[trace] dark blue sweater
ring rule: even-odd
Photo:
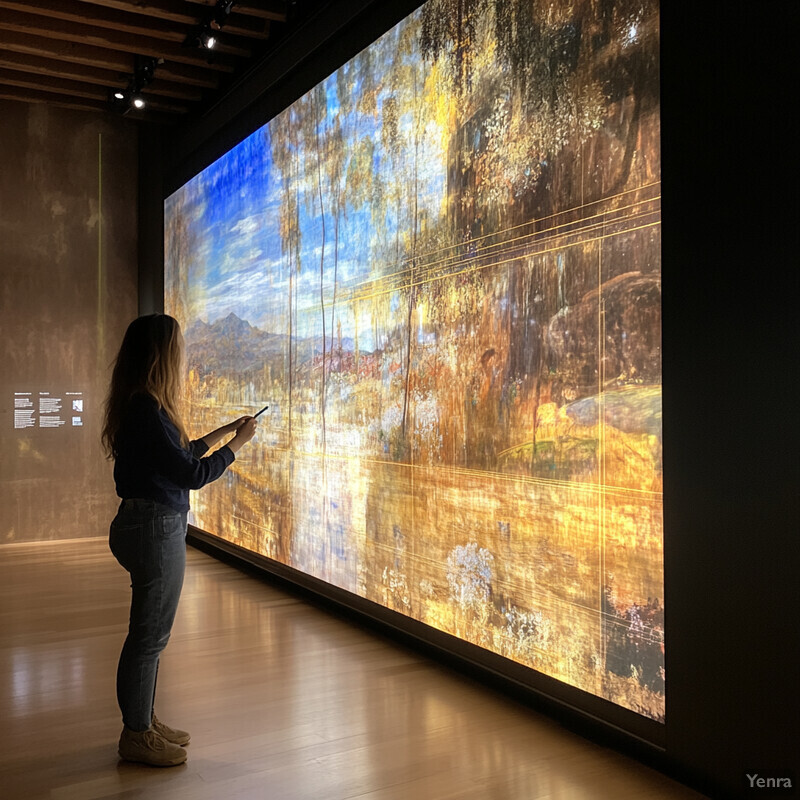
[[[225,445],[207,457],[203,457],[209,448],[201,439],[191,442],[189,451],[182,447],[178,430],[154,398],[145,394],[135,394],[129,402],[117,438],[118,455],[115,460],[114,472],[117,494],[124,499],[141,498],[153,500],[167,505],[179,512],[189,511],[189,490],[197,489],[218,478],[235,459],[233,451]]]

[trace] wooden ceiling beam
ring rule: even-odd
[[[87,99],[109,104],[109,90],[103,88],[58,78],[35,79],[23,73],[0,68],[0,85],[16,87],[22,89],[52,93],[63,97]],[[141,93],[146,102],[147,106],[155,110],[176,114],[185,114],[188,110],[188,106],[156,97],[150,92],[146,90]]]
[[[158,2],[143,0],[76,0],[83,5],[109,9],[187,25],[196,25],[200,23],[205,12],[196,6],[183,0],[162,0]],[[267,39],[270,33],[269,20],[285,21],[285,14],[259,15],[245,16],[236,12],[238,7],[234,6],[234,10],[223,30],[224,34],[231,34],[258,39]],[[96,10],[87,10],[87,16],[95,17]]]
[[[134,68],[134,58],[133,54],[84,45],[76,42],[66,41],[43,37],[33,34],[11,33],[0,27],[0,49],[20,53],[35,55],[125,73],[132,73]]]
[[[17,100],[27,103],[40,103],[74,109],[108,112],[109,108],[107,102],[94,101],[83,98],[71,98],[67,96],[0,84],[0,99]]]
[[[62,95],[106,101],[108,97],[108,88],[99,87],[93,84],[48,76],[46,77],[0,67],[0,85],[18,87],[51,92]]]
[[[212,53],[172,42],[155,39],[112,29],[97,28],[81,23],[11,10],[6,10],[3,15],[2,27],[7,31],[56,39],[130,53],[159,58],[189,65],[202,66],[222,72],[234,72],[235,62],[228,56],[216,51]],[[246,58],[249,50],[239,49],[238,53]],[[225,49],[229,55],[235,49],[229,46]],[[207,60],[210,54],[213,60]]]
[[[73,98],[63,95],[11,86],[0,85],[0,99],[21,101],[27,104],[42,104],[74,110],[91,111],[109,114],[109,105],[107,101],[99,101],[86,98]],[[174,124],[180,119],[175,112],[169,113],[158,110],[149,102],[144,111],[131,110],[125,117],[132,120],[145,120],[167,124]]]
[[[17,87],[22,90],[51,93],[66,98],[76,98],[92,100],[108,105],[109,99],[109,90],[73,81],[55,78],[34,79],[22,73],[0,68],[0,86],[9,87]],[[175,114],[185,114],[188,110],[188,106],[153,96],[148,90],[141,92],[147,106],[154,110]]]
[[[0,53],[0,66],[24,72],[83,81],[97,85],[112,86],[124,86],[129,76],[118,70],[109,69],[68,62],[25,53],[17,53],[2,49]]]
[[[197,23],[192,16],[187,22],[181,24],[154,17],[131,13],[99,6],[91,9],[91,13],[87,15],[87,6],[77,0],[0,0],[0,8],[101,28],[114,30],[173,42],[182,43],[186,38],[189,29],[196,27]],[[248,59],[252,54],[249,48],[226,41],[228,33],[234,33],[225,25],[217,50]],[[259,38],[266,38],[266,34],[261,33]]]
[[[109,88],[124,88],[128,83],[130,75],[120,72],[50,59],[38,56],[0,51],[0,66],[20,72],[82,82]],[[173,83],[159,77],[147,87],[147,91],[152,94],[174,98],[190,102],[199,102],[203,96],[200,90],[185,84]]]
[[[8,99],[109,112],[109,91],[130,87],[140,56],[157,60],[153,77],[143,91],[149,107],[143,112],[132,110],[125,116],[132,119],[159,119],[170,123],[218,93],[230,76],[241,75],[264,50],[262,43],[270,37],[272,23],[286,23],[289,0],[236,0],[220,32],[214,50],[185,45],[211,17],[217,0],[0,0],[0,96]]]
[[[245,2],[236,2],[233,7],[233,11],[238,14],[259,17],[284,23],[287,19],[287,5],[286,0],[250,0]],[[216,0],[187,0],[187,2],[208,7],[212,7],[216,4]]]
[[[0,28],[0,50],[36,56],[123,73],[130,77],[134,70],[134,55],[72,42],[46,38],[33,35],[11,34]],[[156,68],[156,78],[202,88],[215,89],[219,86],[218,75],[202,67],[166,62]]]

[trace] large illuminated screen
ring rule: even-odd
[[[218,536],[651,719],[664,719],[658,8],[648,0],[595,3],[456,0],[431,0],[166,199],[166,309],[182,322],[188,351],[187,419],[195,436],[268,403],[255,444],[242,450],[225,477],[192,497],[195,524]]]

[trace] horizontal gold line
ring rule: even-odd
[[[531,238],[544,239],[556,236],[584,232],[600,224],[616,224],[630,220],[642,215],[657,213],[661,209],[643,210],[639,214],[621,218],[599,219],[610,214],[617,214],[661,199],[660,195],[628,205],[600,212],[592,216],[581,218],[549,228],[539,230],[517,237],[485,245],[481,255],[487,254],[491,249],[506,245],[510,246]],[[425,257],[456,248],[464,248],[489,237],[499,237],[503,233],[522,226],[516,226],[505,231],[494,232],[470,241],[427,252],[422,256]],[[414,270],[429,269],[437,265],[456,261],[464,257],[478,258],[459,252],[449,257],[429,262],[424,262],[413,268]],[[404,268],[377,278],[369,278],[353,285],[353,289],[363,285],[368,285],[376,280],[386,280],[407,274],[412,271],[411,267]],[[574,230],[564,233],[555,233],[566,226],[579,226]],[[599,220],[591,225],[580,226],[583,223],[587,223],[591,220]],[[533,220],[522,225],[533,225]],[[403,263],[411,260],[406,258]],[[558,212],[562,214],[570,212]]]
[[[486,269],[500,267],[523,258],[529,258],[540,257],[549,253],[572,248],[578,246],[582,246],[617,236],[661,225],[661,220],[632,228],[620,232],[616,232],[572,243],[566,243],[543,250],[538,250],[533,253],[513,257],[513,258],[484,265],[473,265],[466,269],[430,279],[418,281],[375,291],[371,293],[343,298],[343,302],[360,302],[384,296],[390,294],[437,281],[452,278]],[[344,294],[346,290],[340,288],[339,293]]]
[[[383,466],[400,469],[412,469],[418,472],[427,471],[453,474],[476,478],[480,477],[532,486],[566,488],[591,493],[601,492],[605,494],[626,493],[649,496],[655,499],[663,497],[663,492],[629,487],[557,480],[544,478],[537,478],[452,465],[441,466],[392,461],[333,453],[326,453],[296,450],[275,447],[271,451],[321,461],[325,460]]]
[[[469,241],[471,245],[493,236],[498,236],[531,225],[551,220],[564,215],[571,214],[601,203],[613,203],[613,201],[636,192],[642,192],[647,189],[660,186],[660,180],[630,189],[611,196],[602,198],[539,218],[535,218],[513,226],[486,234]],[[459,243],[431,251],[432,254],[466,246],[465,243]],[[639,203],[649,202],[660,198],[660,194],[650,198],[643,198]],[[399,263],[405,263],[411,259],[404,259]],[[599,214],[608,212],[596,212]]]

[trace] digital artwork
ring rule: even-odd
[[[661,187],[658,5],[650,0],[523,2],[519,0],[430,0],[165,200],[165,310],[180,319],[187,345],[186,421],[193,437],[268,404],[255,439],[220,480],[192,495],[197,527],[651,719],[664,722],[663,551],[661,375]]]

